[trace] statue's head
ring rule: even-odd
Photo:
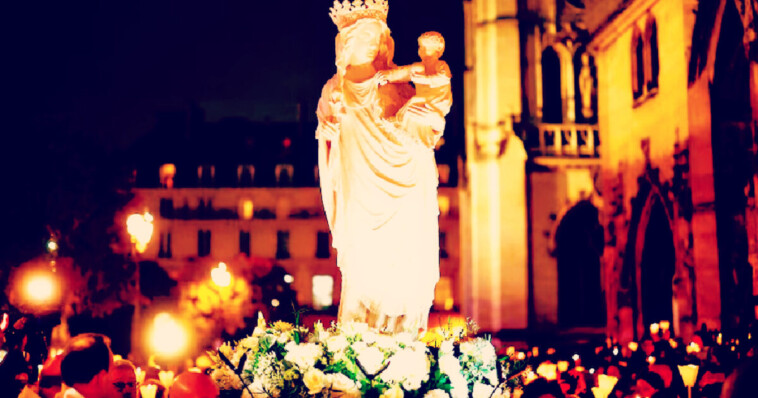
[[[346,0],[341,3],[335,0],[334,5],[330,10],[330,16],[339,30],[335,41],[336,63],[340,74],[344,74],[348,66],[372,63],[377,70],[383,70],[393,66],[392,60],[394,53],[394,42],[390,35],[390,31],[386,23],[388,5],[386,0],[359,0],[351,2]]]
[[[435,58],[440,58],[444,52],[445,48],[445,42],[443,37],[439,32],[430,31],[422,34],[418,39],[419,51],[419,55],[422,59],[430,57]]]

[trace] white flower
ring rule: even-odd
[[[368,331],[368,326],[366,323],[356,322],[348,322],[348,323],[341,325],[341,330],[345,336],[351,338]]]
[[[415,336],[407,332],[402,332],[395,335],[395,341],[399,344],[401,344],[407,346],[411,345],[415,340]]]
[[[443,390],[439,389],[435,389],[427,392],[424,396],[424,398],[450,398],[448,394],[448,393]]]
[[[439,351],[441,355],[449,355],[453,354],[454,344],[453,340],[446,340],[442,342],[440,346]]]
[[[394,351],[398,349],[398,345],[394,338],[388,335],[378,334],[375,338],[375,343],[374,345],[383,350]]]
[[[337,392],[336,396],[347,398],[357,398],[361,396],[361,393],[358,384],[342,373],[335,373],[327,375],[329,387],[333,392]]]
[[[494,390],[494,386],[487,385],[482,383],[476,382],[474,385],[473,392],[472,394],[473,398],[489,398],[492,394]]]
[[[284,358],[284,360],[294,364],[301,370],[305,370],[314,366],[317,359],[320,358],[323,353],[320,345],[313,343],[305,343],[297,344],[289,343],[284,347],[288,351]]]
[[[424,381],[428,380],[430,363],[425,351],[419,351],[406,348],[395,353],[389,360],[389,366],[378,376],[383,380],[390,383],[402,383],[404,388],[408,391],[412,391],[418,389]]]
[[[280,344],[286,344],[289,340],[290,342],[290,334],[289,332],[286,332],[282,333],[277,337],[276,342]]]
[[[396,385],[392,385],[392,387],[387,390],[382,394],[381,394],[379,398],[403,398],[404,394],[403,390],[398,386],[400,385],[394,384]]]
[[[280,390],[274,386],[273,387],[269,381],[259,377],[249,387],[253,394],[253,398],[262,398],[279,397],[280,393]]]
[[[312,395],[320,393],[326,385],[326,379],[325,374],[321,371],[315,368],[311,368],[305,373],[303,377],[303,381],[304,385],[309,389],[308,393]]]
[[[461,372],[461,368],[459,360],[453,355],[451,349],[450,354],[442,355],[439,358],[439,365],[441,372],[447,375],[450,380],[452,389],[450,394],[455,398],[468,398],[468,387],[466,379]]]
[[[377,373],[383,365],[384,359],[384,354],[379,348],[375,347],[366,347],[355,351],[357,355],[356,359],[360,364],[369,376]]]
[[[345,336],[340,334],[341,335],[330,336],[332,337],[327,338],[326,342],[327,350],[333,353],[339,352],[343,350],[348,347],[348,342]]]
[[[211,373],[211,377],[219,388],[223,390],[239,390],[243,388],[242,382],[227,366],[222,368],[216,369]]]

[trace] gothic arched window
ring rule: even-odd
[[[658,37],[657,32],[657,25],[655,20],[653,17],[649,17],[646,27],[646,63],[646,87],[648,92],[654,89],[658,88],[659,62]]]
[[[643,96],[644,90],[645,77],[644,54],[644,48],[642,36],[637,28],[635,28],[632,36],[631,47],[631,62],[633,98],[636,100]]]
[[[543,50],[541,63],[542,69],[542,92],[543,100],[542,121],[545,123],[561,123],[563,111],[562,96],[561,73],[561,61],[556,51],[551,46]]]

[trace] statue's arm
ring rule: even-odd
[[[337,80],[336,75],[323,86],[321,98],[319,100],[316,113],[317,114],[318,124],[316,131],[316,139],[324,139],[328,141],[336,140],[339,134],[339,125],[338,116],[341,111],[342,102],[340,93],[336,90]]]

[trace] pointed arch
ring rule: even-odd
[[[543,52],[541,57],[542,77],[542,95],[543,99],[542,116],[543,123],[559,123],[563,122],[562,113],[563,104],[562,99],[562,84],[561,63],[559,55],[552,46],[548,46]]]

